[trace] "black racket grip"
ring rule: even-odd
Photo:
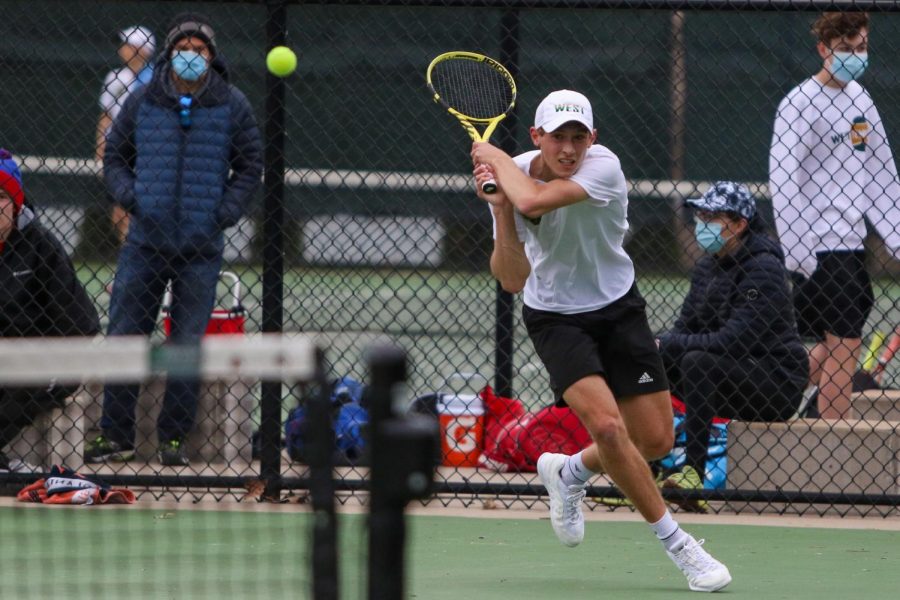
[[[498,186],[494,180],[490,180],[483,183],[481,187],[483,193],[488,194],[493,194],[497,192]]]

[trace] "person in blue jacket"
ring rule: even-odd
[[[108,336],[149,334],[153,331],[167,282],[172,280],[171,342],[184,344],[197,343],[203,334],[211,314],[223,253],[225,229],[235,225],[245,212],[262,179],[261,137],[247,97],[230,83],[209,19],[199,14],[181,14],[171,23],[152,81],[129,97],[110,130],[104,156],[104,176],[111,199],[130,213],[131,224],[120,254],[112,292]],[[108,385],[105,390],[100,436],[86,444],[85,462],[122,461],[134,458],[135,418],[138,386]],[[199,391],[199,380],[169,380],[157,425],[160,463],[169,467],[189,464],[181,444],[193,425]]]
[[[689,290],[673,329],[659,337],[660,351],[674,392],[685,404],[686,461],[682,470],[666,478],[663,485],[690,489],[702,487],[710,426],[714,416],[754,421],[781,421],[789,418],[797,411],[808,377],[808,354],[800,338],[795,321],[789,279],[780,245],[767,235],[753,198],[746,187],[735,182],[719,181],[700,198],[686,201],[695,211],[697,243],[706,253],[695,266]],[[685,509],[706,512],[705,502],[685,502]]]

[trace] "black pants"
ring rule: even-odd
[[[714,416],[752,421],[782,421],[791,417],[799,406],[806,380],[802,372],[794,373],[788,371],[774,359],[769,361],[739,360],[703,351],[689,351],[677,359],[672,360],[663,355],[664,361],[673,392],[685,403],[686,465],[694,467],[702,477],[704,473],[708,449],[709,431]]]
[[[65,404],[65,399],[75,393],[77,386],[53,386],[34,388],[0,388],[0,451],[25,427],[29,425],[40,415],[56,408],[62,408]]]

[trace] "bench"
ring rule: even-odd
[[[192,461],[203,463],[224,463],[234,466],[249,465],[252,459],[253,412],[258,403],[258,395],[246,381],[236,380],[208,382],[201,386],[195,425],[185,441],[185,452]],[[102,411],[103,387],[98,385],[91,386],[68,398],[64,408],[53,410],[38,417],[31,426],[25,427],[7,447],[9,456],[48,470],[55,463],[77,470],[83,466],[83,447],[86,440],[99,433],[99,422]],[[136,452],[140,460],[154,461],[158,447],[156,432],[156,422],[164,391],[164,380],[155,380],[142,388],[136,411]]]
[[[851,397],[851,408],[853,412],[851,416],[861,419],[900,422],[900,389],[874,389],[855,393]]]
[[[727,488],[837,493],[898,494],[898,458],[900,454],[900,424],[877,420],[853,419],[830,421],[818,419],[798,419],[793,421],[776,423],[731,421],[727,429]]]
[[[65,406],[40,415],[31,425],[24,428],[8,446],[8,455],[12,458],[18,458],[28,463],[49,470],[52,465],[64,465],[77,470],[83,465],[82,446],[85,434],[85,421],[84,416],[87,405],[92,401],[90,395],[82,390],[66,399]]]
[[[203,463],[250,464],[252,457],[252,435],[254,427],[253,413],[258,404],[258,393],[256,387],[243,380],[235,379],[204,382],[201,387],[194,427],[185,440],[185,453],[192,462]],[[156,426],[159,411],[162,405],[165,387],[165,379],[156,379],[142,386],[136,409],[136,429],[135,450],[139,460],[155,462],[158,445]],[[87,422],[90,437],[98,433],[103,399],[102,386],[95,391],[95,400],[89,408]]]
[[[202,383],[194,427],[185,440],[185,452],[190,460],[208,463],[213,462],[233,465],[237,460],[249,465],[252,454],[253,410],[258,403],[257,398],[246,381],[236,379],[228,381],[223,380]],[[139,399],[137,414],[136,452],[139,458],[155,460],[158,445],[156,422],[164,398],[165,380],[156,380],[145,386]]]

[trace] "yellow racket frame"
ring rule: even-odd
[[[457,118],[473,141],[487,142],[497,126],[514,108],[517,95],[517,90],[514,78],[502,64],[495,60],[482,54],[464,51],[451,51],[439,55],[432,60],[428,67],[426,74],[426,82],[435,102],[440,104],[452,115]],[[450,59],[465,59],[485,63],[502,75],[509,85],[512,93],[510,105],[503,114],[490,118],[478,118],[466,115],[452,108],[441,97],[434,88],[432,82],[432,72],[436,65]],[[483,133],[479,133],[474,124],[487,124]]]

